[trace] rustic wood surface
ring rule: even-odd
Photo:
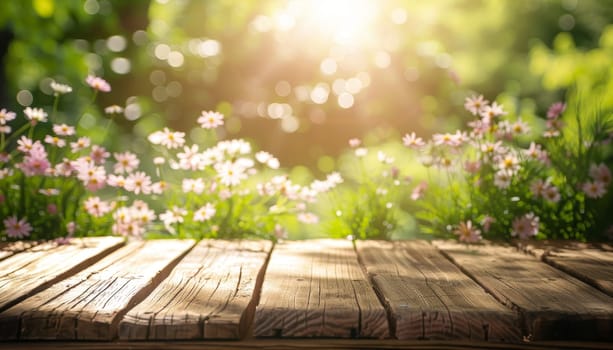
[[[613,251],[602,249],[603,245],[597,245],[584,243],[570,242],[556,242],[518,242],[519,248],[536,256],[545,262],[595,287],[608,295],[613,297]],[[607,249],[606,245],[603,246]]]
[[[276,245],[271,256],[263,283],[260,302],[256,310],[254,325],[254,335],[260,337],[295,337],[384,338],[389,336],[389,332],[387,316],[365,275],[358,264],[357,257],[351,242],[344,240],[308,240],[310,241],[286,242]]]
[[[464,271],[504,304],[520,311],[524,324],[524,331],[528,339],[543,340],[549,339],[562,340],[566,339],[583,340],[613,340],[613,298],[568,275],[561,271],[539,261],[513,247],[487,244],[482,245],[466,246],[452,241],[436,241],[435,245],[440,249]]]
[[[359,349],[366,350],[382,349],[399,350],[403,349],[422,350],[469,350],[473,349],[508,350],[611,350],[611,343],[565,342],[552,342],[497,343],[480,341],[438,341],[434,340],[424,341],[405,341],[393,339],[374,340],[370,339],[250,339],[238,341],[216,341],[212,340],[200,341],[147,341],[89,342],[63,342],[59,341],[47,342],[22,342],[0,343],[0,347],[4,346],[6,349],[51,350],[69,350],[73,349],[106,350],[126,349],[139,350],[159,349],[164,350],[199,350],[203,349],[210,350],[245,349],[261,350],[300,349],[337,350],[350,350]]]
[[[168,277],[141,303],[126,314],[120,325],[120,338],[132,340],[159,339],[183,339],[212,338],[239,339],[246,329],[253,316],[255,305],[254,295],[260,286],[265,266],[272,244],[266,241],[234,241],[208,240],[201,242],[179,263]]]
[[[357,241],[356,245],[359,258],[391,314],[396,337],[400,339],[467,339],[501,341],[519,341],[521,337],[519,330],[519,314],[503,306],[471,279],[463,273],[427,241]]]
[[[0,261],[0,312],[8,308],[31,295],[38,292],[86,267],[101,257],[120,247],[123,243],[123,239],[116,237],[92,237],[81,239],[73,239],[71,244],[59,245],[54,242],[48,242],[33,246],[19,253]]]
[[[110,340],[116,336],[119,319],[127,309],[143,299],[170,271],[174,265],[195,243],[191,240],[132,242],[70,278],[57,283],[0,314],[0,338],[9,339],[19,336],[20,339],[65,339]]]

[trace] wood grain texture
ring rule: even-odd
[[[523,319],[523,332],[528,339],[543,340],[588,340],[609,341],[613,340],[613,299],[601,292],[559,270],[537,260],[513,247],[488,244],[467,246],[452,241],[436,241],[435,245],[440,249],[466,273],[504,304],[520,311]]]
[[[281,243],[276,245],[270,259],[262,287],[260,302],[256,310],[254,325],[254,334],[258,337],[294,337],[385,338],[389,336],[389,330],[386,313],[373,290],[364,273],[360,268],[351,242],[343,240],[308,240]]]
[[[613,251],[600,249],[601,245],[597,246],[592,244],[573,242],[529,242],[517,242],[519,248],[534,255],[543,261],[587,283],[600,290],[608,295],[613,297]]]
[[[215,339],[239,339],[252,319],[256,301],[254,297],[263,277],[264,267],[272,246],[270,241],[238,241],[206,240],[200,242],[175,268],[169,276],[142,302],[125,315],[120,324],[120,338],[132,340],[161,339],[196,339],[200,338]]]
[[[146,296],[169,272],[172,267],[195,243],[190,240],[157,240],[159,241],[132,242],[75,275],[57,283],[45,290],[25,300],[0,314],[0,338],[16,338],[19,332],[19,339],[63,339],[110,340],[116,336],[118,323],[124,312]]]
[[[482,288],[439,253],[437,249],[426,241],[357,241],[356,245],[359,258],[391,314],[397,339],[464,339],[502,341],[521,341],[518,314],[503,306],[488,294]]]
[[[119,349],[144,350],[158,349],[165,350],[234,350],[238,349],[269,350],[297,350],[301,349],[336,350],[352,350],[356,349],[367,350],[395,349],[400,350],[469,350],[474,349],[499,350],[611,350],[611,343],[577,342],[535,342],[513,343],[499,343],[479,341],[439,341],[431,340],[427,341],[419,340],[405,341],[393,339],[376,340],[370,339],[250,339],[239,341],[222,341],[218,340],[194,341],[152,341],[82,342],[64,342],[60,341],[46,342],[5,342],[0,344],[7,349],[16,350],[22,349],[33,350],[79,350],[83,349],[92,350],[115,350]]]
[[[0,261],[0,312],[7,309],[24,299],[62,279],[75,273],[118,248],[123,244],[123,239],[118,237],[92,237],[80,239],[72,239],[70,244],[59,245],[54,242],[48,242],[32,246],[26,250]],[[27,246],[28,242],[23,244]]]

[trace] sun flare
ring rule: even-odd
[[[291,1],[286,8],[277,14],[277,27],[283,30],[287,30],[295,26],[307,28],[312,37],[322,40],[332,39],[337,45],[356,46],[363,44],[372,28],[377,11],[377,3],[372,0],[313,0],[311,1]]]

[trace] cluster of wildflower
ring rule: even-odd
[[[206,235],[205,229],[223,237],[225,225],[234,226],[233,232],[239,236],[250,234],[268,237],[286,232],[276,219],[281,215],[294,216],[304,222],[317,222],[317,217],[308,211],[308,204],[313,203],[318,194],[329,190],[343,180],[337,175],[330,175],[326,181],[317,181],[307,187],[293,184],[286,175],[279,175],[280,161],[268,152],[260,151],[253,154],[251,145],[243,140],[225,140],[201,151],[199,145],[186,145],[185,133],[164,128],[149,135],[148,140],[156,147],[161,148],[163,156],[153,158],[156,173],[152,176],[142,169],[138,154],[126,150],[112,153],[101,145],[93,144],[89,137],[79,137],[75,127],[50,119],[48,113],[40,108],[27,107],[23,112],[24,120],[18,120],[16,112],[0,109],[0,220],[3,224],[2,230],[8,239],[69,237],[78,232],[82,234],[111,234],[141,237],[155,227],[164,227],[167,232],[200,238]],[[203,112],[197,121],[202,128],[212,130],[225,124],[223,115],[216,112]],[[94,94],[111,91],[111,86],[101,77],[88,76],[86,82],[93,90]],[[54,82],[50,85],[56,98],[73,90],[70,86]],[[271,180],[253,183],[260,172],[258,165],[276,173]],[[106,114],[121,114],[123,107],[113,105],[104,109]],[[51,119],[56,113],[56,99]],[[51,126],[39,127],[51,121]],[[18,124],[13,133],[13,123]]]
[[[102,146],[92,144],[88,137],[77,137],[75,127],[51,120],[48,113],[42,108],[27,107],[23,110],[24,120],[19,120],[16,113],[4,109],[0,110],[1,139],[0,144],[0,216],[4,225],[4,232],[8,238],[47,238],[62,235],[71,235],[75,233],[77,226],[78,199],[84,191],[95,191],[104,187],[106,180],[106,172],[104,163],[109,154]],[[96,91],[110,91],[110,85],[101,78],[91,76],[85,81]],[[56,99],[72,91],[72,87],[52,81],[50,86]],[[39,139],[34,137],[42,132],[41,127],[51,131]],[[15,132],[10,124],[18,124]],[[49,127],[45,125],[49,122],[53,124]],[[55,104],[52,116],[56,113]]]
[[[496,102],[490,103],[482,95],[466,98],[465,109],[478,118],[468,122],[469,130],[434,134],[431,140],[425,141],[414,133],[408,133],[401,139],[406,147],[417,150],[423,165],[428,167],[435,166],[448,172],[464,172],[458,176],[446,176],[447,182],[424,184],[415,198],[422,198],[428,185],[442,187],[451,194],[463,183],[466,187],[467,195],[459,194],[449,196],[457,201],[451,206],[458,208],[457,213],[438,219],[442,221],[459,217],[460,222],[452,223],[446,222],[446,228],[456,234],[462,242],[477,242],[482,239],[481,232],[488,233],[495,224],[498,230],[504,230],[512,236],[523,239],[535,236],[539,233],[541,218],[537,215],[540,208],[546,208],[545,202],[554,207],[562,198],[561,186],[567,185],[561,176],[538,176],[542,174],[555,174],[555,169],[551,168],[550,156],[543,145],[533,141],[527,148],[520,147],[517,136],[530,134],[530,126],[520,118],[511,122],[503,117],[508,113]],[[610,169],[603,163],[592,163],[589,172],[590,180],[575,186],[588,198],[600,198],[604,196],[611,181]],[[566,107],[564,103],[558,102],[551,106],[547,114],[547,128],[543,135],[545,140],[560,136],[564,125],[560,118]],[[458,180],[454,189],[451,183],[454,178]],[[542,209],[540,215],[549,215]],[[480,221],[481,228],[473,223]],[[531,193],[530,199],[526,193]]]

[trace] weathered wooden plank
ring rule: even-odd
[[[132,340],[159,339],[187,339],[208,338],[239,339],[245,331],[247,323],[251,321],[256,303],[255,299],[264,271],[264,267],[272,246],[270,241],[236,241],[206,240],[200,242],[175,268],[172,272],[144,301],[128,312],[120,323],[120,338]]]
[[[271,256],[263,283],[260,303],[256,309],[254,324],[254,335],[260,337],[331,337],[348,338],[352,337],[371,338],[385,338],[389,336],[389,330],[386,313],[357,261],[357,257],[351,242],[343,240],[310,240],[306,241],[284,242],[276,245]]]
[[[352,350],[356,349],[367,350],[395,349],[400,350],[464,350],[473,349],[496,350],[611,350],[611,344],[603,342],[598,343],[549,341],[549,342],[501,343],[479,341],[437,341],[382,339],[330,339],[326,338],[312,339],[264,339],[260,338],[235,341],[208,340],[204,341],[128,341],[106,342],[67,342],[63,341],[41,342],[5,342],[0,344],[7,349],[16,350],[22,349],[33,350],[83,350],[116,350],[120,349],[143,350],[159,349],[164,350],[172,349],[177,350],[234,350],[238,349],[271,350],[297,350],[301,349]]]
[[[142,300],[167,275],[174,265],[195,243],[191,240],[156,240],[158,241],[132,242],[72,277],[57,283],[0,314],[0,338],[11,339],[18,336],[22,339],[64,339],[109,340],[116,336],[119,321],[126,310]]]
[[[501,302],[520,311],[523,319],[524,334],[528,339],[545,340],[604,340],[609,341],[613,339],[613,298],[566,274],[525,254],[510,246],[490,245],[482,245],[466,246],[452,241],[438,241],[434,244],[461,268]]]
[[[69,244],[58,245],[54,242],[48,242],[33,246],[26,250],[0,261],[0,311],[6,310],[11,306],[58,281],[77,272],[123,245],[123,239],[118,237],[91,237],[80,239],[72,239]]]
[[[610,296],[613,296],[613,251],[606,251],[593,244],[574,242],[533,242],[527,243],[519,241],[517,247],[536,256],[545,262],[595,287]]]
[[[13,242],[0,242],[0,261],[22,251],[26,250],[40,243],[41,242],[35,241],[17,241]]]
[[[356,246],[359,258],[391,314],[396,338],[401,339],[466,339],[500,341],[521,341],[518,314],[500,304],[471,279],[439,253],[437,249],[426,241],[357,241]]]

